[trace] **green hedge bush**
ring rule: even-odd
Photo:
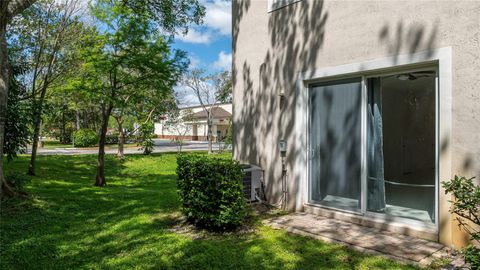
[[[243,222],[246,214],[246,204],[243,194],[243,182],[242,184],[243,172],[241,167],[238,162],[230,160],[198,155],[180,155],[177,159],[177,164],[178,186],[183,206],[183,210],[188,220],[192,222],[198,226],[214,230],[227,230],[235,228]]]
[[[90,130],[86,129],[81,129],[79,130],[74,132],[73,135],[73,142],[75,147],[84,147],[95,146],[98,142],[98,136],[95,131]]]

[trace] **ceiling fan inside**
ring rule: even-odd
[[[426,77],[431,77],[435,75],[435,72],[433,71],[420,71],[416,72],[405,73],[401,74],[393,75],[391,76],[395,76],[397,79],[405,81],[406,80],[415,80],[419,78]]]

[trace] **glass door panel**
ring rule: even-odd
[[[309,126],[308,130],[309,144],[309,202],[317,204],[352,211],[360,211],[361,181],[361,78],[346,80],[336,81],[314,85],[309,89]]]
[[[399,217],[429,223],[435,223],[435,91],[435,71],[422,71],[367,79],[368,93],[367,126],[367,211],[385,214],[386,217]]]

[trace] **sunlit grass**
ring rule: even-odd
[[[111,156],[107,158],[107,187],[101,188],[93,186],[96,159],[94,155],[72,156],[38,156],[37,176],[26,187],[31,196],[27,199],[15,199],[4,202],[1,207],[0,256],[0,269],[206,269],[414,269],[404,265],[379,257],[370,256],[350,250],[342,246],[330,244],[304,237],[296,236],[255,223],[255,230],[248,233],[213,234],[202,237],[174,232],[172,228],[178,225],[181,216],[179,199],[176,189],[176,154],[162,154],[152,156],[128,155],[123,163]],[[6,166],[8,172],[24,173],[27,167],[28,157],[22,156]]]
[[[67,144],[63,144],[58,141],[54,140],[47,140],[43,141],[43,148],[46,149],[68,148],[73,148],[74,146],[72,143]],[[139,147],[137,143],[125,143],[123,148]],[[106,144],[106,149],[116,149],[118,148],[117,144],[108,144],[107,146]],[[76,149],[77,148],[84,148],[93,149],[97,147],[98,146],[86,147],[81,147],[75,146]]]

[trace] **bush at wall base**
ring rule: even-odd
[[[473,245],[470,245],[468,246],[462,250],[462,254],[466,262],[470,264],[471,269],[480,269],[480,248]]]
[[[244,220],[246,213],[246,204],[243,194],[243,186],[242,182],[243,172],[241,167],[238,162],[231,160],[199,155],[179,155],[177,159],[177,165],[178,186],[183,206],[183,210],[188,220],[198,226],[213,230],[230,230],[240,225]]]
[[[460,227],[466,231],[470,236],[472,243],[473,244],[461,250],[466,262],[470,264],[471,269],[480,269],[480,189],[480,185],[476,184],[473,177],[472,178],[460,177],[455,175],[455,177],[449,181],[441,182],[446,194],[452,194],[454,199],[450,201],[451,205],[450,212],[456,214]]]

